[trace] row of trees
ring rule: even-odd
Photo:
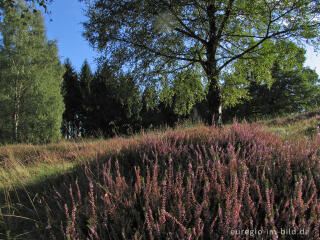
[[[99,68],[94,75],[91,72],[89,64],[85,61],[78,75],[68,59],[65,64],[66,71],[64,75],[63,93],[65,101],[66,109],[63,115],[63,123],[62,132],[67,138],[79,136],[91,136],[96,135],[111,136],[120,133],[128,133],[137,127],[136,125],[139,119],[139,114],[141,107],[139,97],[139,91],[138,87],[130,76],[113,74],[110,69],[105,66]]]
[[[63,117],[63,134],[68,138],[80,136],[95,136],[99,135],[109,137],[119,134],[130,134],[141,129],[166,125],[172,126],[182,120],[203,120],[210,116],[209,104],[205,97],[208,91],[208,84],[196,74],[196,70],[187,70],[178,74],[171,85],[164,80],[158,89],[153,86],[140,87],[132,75],[128,74],[116,74],[112,67],[105,63],[98,67],[97,71],[93,74],[87,61],[85,61],[79,73],[75,71],[68,59],[65,64],[66,71],[64,75],[63,91],[66,108]],[[252,119],[298,112],[303,112],[320,106],[320,94],[319,77],[314,70],[304,67],[305,57],[305,50],[298,47],[292,42],[285,42],[286,47],[290,50],[276,59],[270,69],[273,85],[269,84],[263,79],[247,79],[248,84],[239,89],[239,71],[224,76],[232,84],[222,86],[222,95],[224,108],[225,121],[229,121],[236,117],[240,119]],[[247,68],[247,63],[238,61],[236,68]],[[254,73],[249,71],[246,78],[255,78]]]
[[[208,87],[206,95],[210,113],[207,120],[210,124],[213,114],[220,126],[222,122],[223,98],[224,85],[237,85],[239,89],[248,84],[248,70],[254,74],[256,78],[250,78],[259,82],[263,79],[269,86],[272,82],[271,69],[275,60],[280,55],[287,52],[286,45],[281,44],[282,41],[295,41],[303,45],[307,42],[319,47],[320,37],[320,9],[318,0],[201,0],[184,1],[180,0],[86,0],[86,11],[87,21],[84,25],[85,31],[85,36],[89,42],[100,50],[109,62],[126,71],[128,66],[135,75],[135,79],[151,83],[158,82],[165,79],[170,85],[180,73],[186,70],[198,69],[197,73],[200,78],[206,78]],[[225,77],[231,73],[237,74],[237,79]]]
[[[318,76],[314,71],[303,67],[305,51],[296,44],[304,40],[312,40],[316,45],[319,29],[319,9],[316,1],[308,0],[270,1],[236,1],[232,0],[210,1],[147,1],[133,0],[122,2],[92,0],[86,1],[88,21],[85,25],[85,37],[103,53],[98,69],[93,75],[88,62],[84,63],[79,75],[73,68],[69,60],[62,67],[57,54],[56,42],[46,40],[42,16],[39,11],[30,11],[30,1],[16,0],[12,1],[8,0],[0,3],[0,30],[1,34],[0,53],[0,142],[48,142],[58,140],[62,134],[67,138],[102,135],[108,137],[118,134],[130,134],[142,128],[155,127],[166,124],[173,125],[178,121],[188,118],[210,121],[214,115],[218,124],[222,124],[222,114],[224,110],[226,121],[234,117],[252,117],[304,111],[319,106],[319,93]],[[49,1],[35,1],[44,4]]]

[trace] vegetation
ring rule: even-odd
[[[239,101],[232,102],[233,98],[229,97],[230,107],[225,110],[225,114],[226,118],[236,117],[239,119],[261,119],[269,117],[283,116],[294,113],[300,113],[318,108],[319,104],[319,78],[316,72],[304,66],[305,58],[305,50],[290,42],[283,42],[291,51],[279,57],[279,59],[276,59],[271,69],[271,76],[273,80],[273,84],[269,85],[265,82],[263,80],[259,83],[252,81],[247,87],[242,90],[242,92],[235,90],[230,91],[244,95],[239,103]],[[247,69],[248,77],[254,78],[255,77],[249,69]],[[228,76],[237,80],[238,74]],[[235,86],[230,86],[230,88],[235,88]]]
[[[236,45],[242,40],[243,49],[231,49],[227,57],[218,61],[216,66],[219,70],[212,68],[217,75],[205,74],[204,62],[212,65],[210,56],[215,59],[228,50],[229,45],[219,45],[215,56],[209,51],[200,52],[199,48],[206,49],[211,37],[205,35],[206,25],[198,37],[203,40],[198,45],[192,41],[187,44],[194,45],[194,49],[185,56],[194,52],[195,64],[187,64],[185,69],[182,59],[167,59],[163,54],[174,45],[177,52],[188,39],[198,36],[182,36],[187,33],[179,31],[188,26],[186,21],[179,21],[185,9],[184,3],[167,6],[165,2],[160,6],[163,11],[167,10],[168,26],[175,27],[161,30],[155,28],[149,39],[157,39],[161,46],[160,53],[148,55],[148,50],[133,47],[128,43],[117,45],[115,40],[108,39],[117,46],[107,53],[107,58],[101,57],[97,70],[94,74],[85,60],[79,73],[75,71],[70,60],[65,60],[63,81],[61,85],[61,69],[57,54],[56,44],[46,40],[40,12],[26,11],[25,18],[21,18],[20,13],[29,9],[27,4],[20,0],[12,6],[3,7],[2,32],[3,32],[1,77],[0,102],[0,130],[2,143],[24,142],[41,143],[56,141],[61,133],[65,139],[102,136],[109,137],[134,134],[142,129],[176,125],[183,121],[201,121],[218,120],[216,124],[220,125],[221,113],[217,119],[212,118],[212,110],[223,103],[226,123],[236,116],[240,119],[256,119],[284,114],[301,112],[317,108],[319,92],[318,77],[314,71],[303,67],[305,51],[288,37],[284,40],[280,34],[274,43],[271,36],[258,38],[264,30],[258,31],[251,36],[246,35],[247,27],[229,26],[234,14],[241,9],[250,16],[254,10],[235,1],[227,5],[222,1],[213,9],[208,5],[209,12],[216,15],[217,27],[223,20],[219,13],[230,11],[225,18],[225,26],[219,26],[224,40]],[[301,1],[288,6],[288,12],[270,25],[270,32],[277,23],[281,18],[294,12],[297,17],[301,14],[317,15],[317,9],[313,9],[313,2],[309,3]],[[94,32],[90,27],[105,23],[97,17],[97,23],[89,22],[85,24],[87,30],[86,35],[94,43]],[[95,1],[87,9],[90,16],[106,10]],[[292,19],[292,26],[286,26],[289,35],[300,28],[298,17]],[[180,37],[182,42],[173,42],[168,48],[160,44],[162,40],[168,39]],[[273,5],[276,15],[285,9],[282,3],[272,1],[269,6]],[[316,25],[312,28],[303,30],[306,38],[314,38],[313,32],[317,30]],[[191,16],[198,9],[200,14],[204,10],[194,2],[190,6]],[[126,51],[116,53],[119,46],[126,46]],[[136,56],[135,68],[130,63],[130,58]],[[147,11],[151,6],[149,2],[145,7],[142,11]],[[20,33],[15,37],[13,29],[18,29]],[[91,12],[96,3],[99,10]],[[189,30],[193,32],[196,25],[191,25]],[[143,34],[143,30],[135,31],[135,34]],[[306,28],[313,21],[304,23]],[[157,11],[153,17],[163,14]],[[245,34],[236,38],[235,34]],[[219,82],[214,80],[219,74]],[[207,19],[208,10],[203,16]],[[65,107],[63,112],[62,95]],[[216,91],[215,96],[207,98]],[[162,17],[156,21],[166,20]],[[167,64],[161,65],[163,59]],[[216,97],[215,106],[212,102]],[[109,3],[102,6],[107,8]],[[151,75],[157,79],[150,79]],[[182,48],[188,49],[189,45]],[[196,18],[195,23],[200,19]]]
[[[219,125],[222,125],[222,87],[229,84],[229,78],[223,78],[224,74],[239,70],[231,66],[237,60],[246,61],[256,75],[268,82],[272,82],[270,69],[276,57],[287,50],[280,42],[284,40],[304,42],[310,40],[316,47],[319,42],[319,9],[317,0],[258,1],[247,0],[191,1],[183,1],[141,0],[119,1],[92,0],[87,2],[87,9],[86,14],[89,20],[84,24],[86,37],[94,47],[95,46],[104,53],[107,60],[120,69],[124,70],[130,65],[130,71],[135,72],[135,77],[143,82],[156,82],[163,79],[170,84],[181,71],[198,68],[201,77],[205,77],[208,83],[207,99],[210,113],[208,122],[211,122],[213,113]],[[245,76],[245,71],[238,76]],[[241,81],[250,80],[242,77]]]
[[[63,116],[62,133],[67,139],[72,138],[79,136],[80,132],[80,115],[82,104],[80,84],[78,79],[78,75],[73,68],[69,59],[67,59],[64,65],[65,69],[65,74],[64,72],[63,79],[64,79],[62,89],[62,93],[64,97],[65,109]]]
[[[54,0],[25,0],[26,3],[29,4],[29,7],[32,8],[32,9],[35,13],[37,10],[35,6],[35,2],[36,3],[46,11],[47,11],[47,8],[48,4],[52,2]],[[0,8],[14,8],[15,6],[16,0],[1,0],[0,3]],[[25,17],[24,13],[28,13],[30,9],[28,8],[29,9],[24,9],[23,14],[22,12],[21,17]]]
[[[0,149],[2,161],[1,182],[7,180],[11,170],[14,181],[9,185],[2,185],[1,194],[1,205],[0,232],[2,237],[21,239],[33,239],[37,238],[62,239],[157,239],[167,238],[172,239],[188,238],[192,239],[229,238],[236,234],[239,239],[245,239],[247,235],[261,239],[269,239],[276,236],[288,239],[318,239],[320,221],[319,210],[319,138],[315,131],[308,138],[301,134],[299,138],[287,137],[270,132],[262,124],[234,123],[221,129],[203,126],[190,127],[138,135],[132,138],[117,138],[106,141],[52,144],[45,146],[7,146]],[[309,115],[296,116],[296,122],[312,117],[319,120],[320,116],[318,112],[314,112]],[[252,231],[240,236],[241,229]],[[275,119],[276,122],[284,124],[286,119]],[[295,230],[296,234],[289,234],[288,229]],[[280,229],[287,230],[285,234]]]
[[[32,142],[34,143],[56,141],[60,138],[61,116],[64,109],[61,91],[62,75],[63,71],[58,58],[56,43],[52,41],[47,41],[42,17],[40,12],[32,13],[28,13],[27,18],[22,18],[18,15],[26,8],[22,1],[18,1],[15,8],[5,8],[0,26],[0,30],[2,38],[0,45],[0,62],[1,66],[0,81],[0,142]]]
[[[88,21],[85,25],[87,39],[105,55],[100,58],[98,69],[93,74],[87,61],[83,63],[80,72],[76,72],[68,58],[62,68],[58,58],[56,43],[46,39],[42,16],[30,3],[38,3],[45,8],[48,1],[0,1],[0,29],[2,38],[0,44],[0,143],[0,209],[0,239],[251,239],[320,239],[320,151],[319,77],[314,70],[304,67],[305,51],[301,46],[308,40],[317,45],[319,38],[319,8],[316,0],[258,1],[245,0],[195,1],[102,1],[98,0],[86,1]],[[262,119],[256,122],[233,122],[221,127],[223,109],[226,122],[233,118]],[[269,118],[282,115],[286,118]]]

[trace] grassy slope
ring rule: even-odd
[[[58,144],[52,144],[44,146],[16,145],[4,146],[0,147],[0,189],[1,193],[0,198],[1,203],[0,214],[0,238],[9,239],[9,236],[14,236],[18,239],[24,239],[26,231],[18,232],[24,224],[29,229],[31,224],[37,229],[41,223],[42,213],[38,212],[36,205],[45,200],[37,194],[53,186],[57,186],[71,182],[69,178],[76,179],[82,176],[77,173],[77,166],[87,160],[93,161],[101,156],[113,156],[125,150],[139,145],[141,138],[149,137],[151,138],[165,133],[159,132],[151,133],[146,136],[137,136],[130,138],[118,138],[107,140],[101,140],[77,142],[62,142]],[[320,119],[320,111],[315,111],[310,113],[301,115],[258,122],[258,124],[268,127],[271,131],[275,131],[286,138],[297,137],[312,136],[316,134],[315,129]],[[208,129],[202,126],[195,127],[187,130],[180,128],[176,130],[169,130],[164,134],[171,135],[186,135],[185,131],[190,133],[195,132],[199,133],[208,131]]]
[[[84,161],[95,159],[96,155],[102,152],[106,153],[118,151],[127,139],[114,138],[116,139],[104,140],[97,140],[91,141],[87,140],[76,142],[71,142],[63,141],[59,143],[41,146],[27,145],[16,145],[0,146],[0,189],[11,189],[16,187],[27,186],[38,182],[42,182],[44,179],[62,175],[67,172],[80,163]]]
[[[257,123],[268,127],[270,130],[278,132],[279,134],[284,136],[288,135],[293,136],[291,135],[302,136],[313,136],[318,133],[316,127],[320,125],[320,110],[315,110],[317,111],[312,111],[307,113],[296,115],[268,120],[262,121],[257,122]]]

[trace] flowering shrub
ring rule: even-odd
[[[235,123],[231,126],[221,129],[202,127],[183,131],[179,130],[169,132],[163,136],[144,136],[140,141],[126,147],[113,156],[98,156],[96,163],[85,165],[82,179],[72,181],[69,188],[64,190],[66,194],[56,191],[57,207],[64,218],[62,222],[48,214],[48,225],[46,231],[53,239],[56,233],[51,225],[55,225],[61,232],[65,239],[250,239],[319,239],[320,221],[320,168],[319,155],[320,138],[287,141],[254,125]]]

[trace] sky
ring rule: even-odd
[[[89,42],[82,36],[83,30],[82,22],[87,21],[83,11],[84,5],[77,0],[55,0],[49,4],[48,9],[51,13],[47,14],[44,14],[46,30],[47,30],[47,38],[50,40],[57,40],[57,43],[61,62],[64,62],[66,58],[69,58],[72,64],[78,72],[79,72],[83,63],[86,58],[90,65],[92,70],[95,71],[96,67],[95,59],[98,55],[93,48],[89,46]]]
[[[48,40],[52,40],[56,39],[58,44],[59,54],[63,63],[66,58],[70,58],[72,64],[78,72],[79,72],[85,59],[87,59],[93,71],[95,71],[96,67],[95,58],[98,57],[98,53],[90,46],[88,41],[82,36],[83,30],[82,22],[87,21],[83,11],[84,5],[77,0],[55,0],[48,6],[48,10],[51,11],[51,14],[44,14]],[[320,77],[320,54],[315,53],[311,47],[307,47],[306,61],[305,65],[310,67],[311,69],[316,70]]]

